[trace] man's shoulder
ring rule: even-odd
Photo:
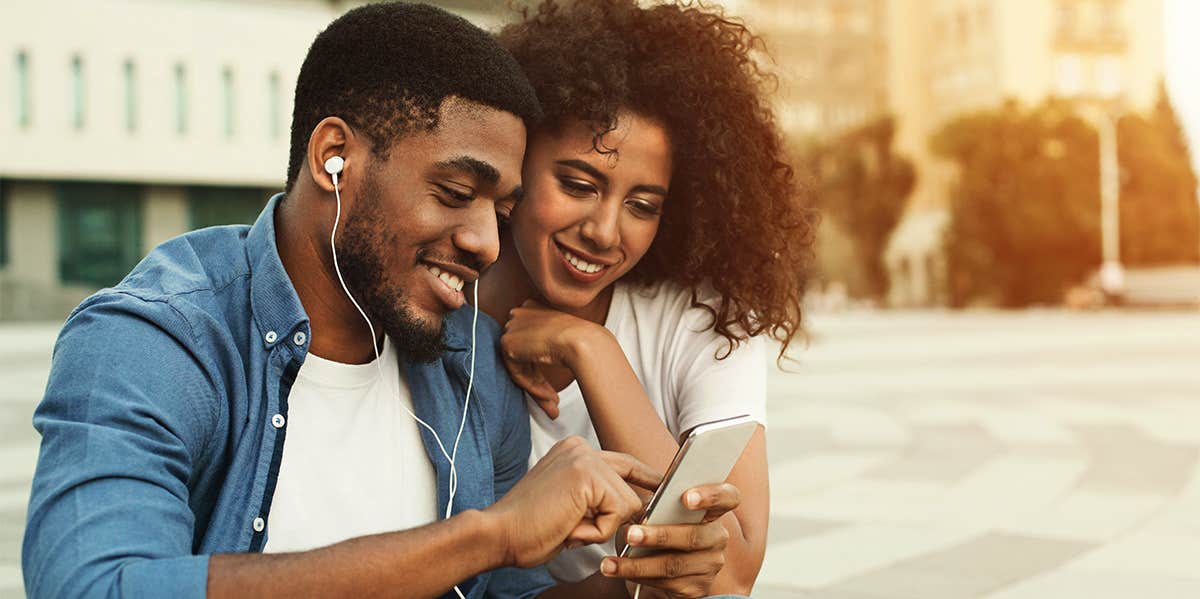
[[[100,290],[87,298],[72,311],[59,336],[60,343],[68,340],[76,344],[100,343],[109,347],[154,346],[176,345],[190,349],[202,344],[208,331],[223,331],[222,335],[245,327],[230,320],[246,321],[250,314],[248,286],[249,271],[245,254],[245,227],[217,227],[192,232],[169,240],[155,248],[116,286]]]
[[[162,300],[184,295],[216,291],[248,276],[250,271],[246,249],[249,227],[244,225],[232,225],[206,228],[180,235],[158,245],[116,286],[115,290],[148,300]]]

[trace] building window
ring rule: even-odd
[[[82,130],[85,124],[85,111],[86,95],[82,56],[76,55],[71,58],[70,66],[71,88],[71,110],[70,114],[72,127],[77,130]]]
[[[139,187],[127,185],[80,183],[64,183],[59,186],[59,263],[60,277],[63,282],[96,287],[110,286],[119,282],[136,264],[141,256],[142,204]]]
[[[235,131],[235,108],[234,85],[234,78],[232,68],[227,66],[222,71],[222,88],[224,123],[224,130],[226,138],[232,138]]]
[[[234,224],[253,224],[269,199],[270,193],[261,189],[249,188],[207,187],[197,186],[188,189],[188,198],[191,229],[197,229],[212,226]]]
[[[131,133],[136,131],[137,125],[137,103],[136,66],[132,59],[129,59],[124,62],[123,68],[124,88],[124,118],[126,130]]]
[[[182,63],[177,63],[174,68],[175,108],[175,128],[177,133],[181,135],[187,133],[188,123],[188,104],[186,68]]]
[[[7,213],[8,209],[8,199],[10,184],[6,181],[0,181],[0,268],[8,264],[8,251],[7,247],[8,243],[8,217]]]
[[[280,138],[282,133],[281,104],[281,84],[278,72],[271,72],[268,79],[268,117],[269,135],[271,139],[276,140]]]
[[[1071,0],[1060,0],[1057,10],[1058,14],[1057,19],[1057,27],[1060,34],[1070,38],[1078,26],[1078,13],[1076,8]]]
[[[15,85],[16,95],[17,125],[21,128],[28,128],[32,122],[31,84],[29,58],[27,52],[21,51],[16,54],[15,69]]]

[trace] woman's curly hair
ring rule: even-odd
[[[668,280],[692,290],[692,304],[713,314],[713,330],[730,341],[723,358],[745,337],[764,333],[781,342],[780,359],[802,327],[801,303],[811,263],[815,220],[805,207],[768,98],[776,81],[756,64],[756,51],[764,52],[763,42],[738,20],[726,17],[720,9],[691,2],[640,7],[635,0],[545,0],[499,32],[500,43],[514,55],[536,91],[546,117],[541,126],[556,130],[579,120],[593,124],[596,151],[613,152],[600,144],[601,136],[614,129],[619,111],[628,110],[664,123],[673,146],[673,173],[659,231],[647,254],[626,277],[636,282]],[[699,290],[709,284],[719,297],[714,306],[700,301]]]

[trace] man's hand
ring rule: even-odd
[[[696,487],[686,492],[681,499],[688,509],[706,511],[703,523],[692,525],[637,525],[627,528],[624,541],[635,547],[653,548],[659,551],[653,555],[636,558],[605,557],[601,565],[601,571],[605,576],[626,578],[629,585],[643,584],[641,597],[695,598],[710,595],[713,581],[724,565],[724,550],[730,536],[720,519],[740,504],[740,492],[735,486],[725,483]],[[624,545],[618,536],[618,549]]]
[[[499,528],[508,566],[529,567],[545,563],[564,548],[605,541],[642,508],[642,501],[629,484],[650,490],[657,486],[662,476],[626,454],[595,450],[579,437],[570,437],[559,442],[502,498],[484,511]]]

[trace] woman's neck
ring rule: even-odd
[[[481,278],[479,290],[479,308],[502,325],[507,323],[509,311],[529,299],[537,297],[537,293],[525,269],[509,234],[502,232],[499,259],[486,270]]]

